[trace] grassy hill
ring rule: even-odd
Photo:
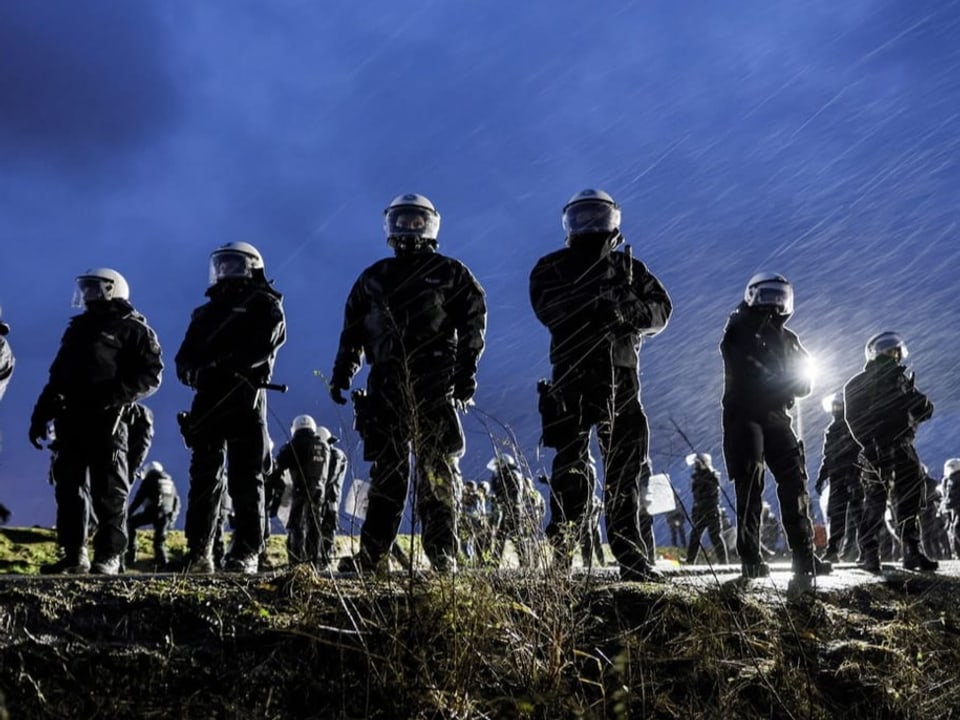
[[[960,608],[957,578],[891,572],[881,582],[836,584],[831,588],[788,590],[779,582],[744,583],[734,575],[673,574],[665,585],[621,583],[610,576],[561,576],[553,572],[460,573],[455,579],[402,571],[377,579],[323,577],[306,568],[286,568],[252,577],[153,575],[144,566],[138,576],[57,578],[21,574],[0,576],[0,683],[12,718],[142,717],[171,718],[786,718],[957,718],[960,705]],[[0,527],[0,572],[22,572],[53,551],[50,531]]]

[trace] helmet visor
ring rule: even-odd
[[[226,279],[252,278],[253,260],[249,255],[233,250],[227,250],[212,254],[210,262],[210,285]]]
[[[439,227],[439,216],[427,209],[409,206],[401,207],[387,209],[384,221],[384,231],[388,237],[414,237],[428,239],[437,239]]]
[[[607,202],[596,200],[589,200],[575,203],[564,208],[562,220],[564,230],[568,235],[572,235],[595,232],[612,232],[620,228],[621,214],[619,208]]]
[[[91,302],[112,300],[114,293],[114,282],[110,279],[93,276],[81,276],[76,279],[76,288],[74,292],[72,303],[73,307],[81,308]]]
[[[792,315],[794,307],[792,286],[774,281],[773,283],[762,283],[756,286],[753,295],[753,300],[750,304],[756,307],[767,307],[774,308],[781,315]]]

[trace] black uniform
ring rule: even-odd
[[[336,547],[336,537],[338,530],[340,496],[348,465],[347,455],[344,451],[332,444],[336,440],[332,437],[330,441],[330,458],[325,483],[323,507],[321,517],[321,550],[319,566],[322,569],[327,567],[333,558]]]
[[[777,483],[777,492],[787,543],[793,554],[794,571],[809,572],[815,570],[812,526],[802,445],[792,428],[789,410],[797,398],[810,394],[811,384],[803,371],[808,355],[795,334],[784,326],[788,316],[776,314],[769,306],[752,307],[742,301],[728,319],[720,347],[724,363],[724,391],[722,401],[723,448],[728,475],[735,485],[737,500],[737,550],[746,575],[763,569],[760,535],[765,466],[769,468]]]
[[[2,400],[7,386],[14,370],[15,360],[11,349],[4,336],[9,332],[9,327],[6,323],[0,322],[0,400]],[[10,511],[0,503],[0,524],[8,521],[10,515]]]
[[[580,235],[571,246],[542,257],[531,271],[529,289],[533,311],[551,333],[552,384],[541,384],[541,408],[544,446],[556,448],[551,475],[551,517],[546,531],[561,562],[568,562],[587,519],[592,488],[588,474],[590,431],[596,425],[605,472],[604,502],[609,544],[624,577],[647,577],[654,548],[651,517],[641,508],[650,474],[648,423],[641,404],[638,368],[642,337],[657,335],[667,324],[673,305],[661,282],[642,263],[621,252],[612,251],[609,233]]]
[[[816,491],[822,495],[827,482],[830,488],[827,509],[829,536],[826,553],[826,559],[837,560],[842,549],[847,554],[857,541],[857,531],[862,513],[863,491],[860,481],[860,466],[858,460],[860,447],[851,434],[841,411],[837,411],[825,432],[821,464],[815,484]],[[845,540],[848,524],[852,532]]]
[[[497,463],[489,480],[491,489],[491,531],[493,541],[491,559],[493,566],[498,567],[502,564],[507,539],[511,540],[517,554],[519,566],[524,568],[532,566],[534,561],[532,542],[532,533],[533,520],[527,513],[526,493],[529,483],[519,468],[502,461]]]
[[[365,397],[355,404],[356,426],[364,441],[364,459],[371,462],[368,512],[361,530],[360,562],[373,568],[390,549],[399,529],[409,481],[409,457],[412,446],[417,468],[416,503],[422,526],[422,545],[434,569],[450,569],[457,555],[457,515],[462,483],[458,462],[466,446],[454,399],[472,397],[478,361],[484,346],[486,307],[483,289],[466,266],[454,259],[426,249],[380,260],[362,272],[347,298],[343,328],[331,378],[331,389],[347,390],[364,357],[370,366]]]
[[[688,563],[694,563],[701,546],[702,533],[707,531],[719,562],[726,565],[728,561],[727,549],[722,534],[720,515],[720,477],[717,471],[709,467],[696,465],[691,478],[692,502],[692,530],[686,558]]]
[[[292,481],[292,501],[287,526],[287,551],[291,563],[319,563],[321,556],[321,529],[326,480],[331,453],[329,444],[310,428],[304,428],[296,431],[290,441],[281,447],[276,457],[270,484],[278,485],[277,479],[288,470]]]
[[[955,471],[942,480],[943,494],[942,507],[947,519],[950,548],[955,557],[960,558],[960,471]]]
[[[30,434],[32,440],[46,437],[46,424],[53,419],[56,437],[51,447],[55,453],[51,468],[57,505],[56,524],[58,543],[69,554],[77,553],[86,543],[92,513],[98,522],[93,542],[96,559],[104,560],[121,555],[127,548],[126,509],[131,482],[128,472],[128,426],[123,417],[125,408],[154,392],[160,386],[162,367],[161,352],[157,337],[142,315],[125,299],[89,302],[85,312],[72,318],[50,369],[49,381],[41,393],[32,414]]]
[[[11,348],[5,337],[9,331],[9,327],[6,323],[0,322],[0,400],[2,400],[14,370],[15,364],[15,359]]]
[[[903,549],[905,566],[914,566],[922,559],[929,563],[921,551],[919,516],[925,501],[926,486],[921,462],[913,444],[918,424],[933,416],[933,404],[916,388],[914,377],[893,357],[883,354],[867,362],[863,370],[848,381],[844,388],[845,418],[853,436],[862,448],[861,460],[864,503],[860,532],[860,561],[871,569],[879,569],[879,533],[883,532],[885,511],[889,494],[899,539]]]
[[[228,491],[234,505],[234,534],[230,556],[245,562],[257,557],[263,548],[264,502],[264,475],[270,466],[270,445],[266,421],[267,402],[263,384],[269,382],[277,352],[286,339],[282,296],[265,281],[257,279],[223,279],[207,289],[208,302],[194,310],[189,327],[175,359],[179,380],[197,391],[183,429],[185,441],[192,451],[186,523],[186,535],[190,557],[210,557],[224,492]],[[226,461],[226,483],[222,471]]]
[[[155,564],[165,566],[169,560],[166,544],[170,530],[173,528],[180,510],[181,502],[177,488],[171,476],[164,471],[150,469],[144,476],[129,508],[128,533],[128,544],[126,559],[128,565],[136,561],[136,530],[145,525],[152,525],[154,531],[153,542]],[[144,509],[138,512],[142,505]]]

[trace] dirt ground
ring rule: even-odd
[[[11,718],[570,718],[960,718],[960,563],[949,563],[936,576],[902,572],[891,566],[876,577],[846,566],[815,586],[794,581],[785,569],[777,569],[770,580],[744,581],[733,571],[667,569],[668,581],[660,584],[621,583],[611,571],[562,577],[549,571],[463,572],[452,578],[400,571],[378,578],[320,575],[305,567],[284,568],[255,576],[220,575],[200,577],[145,572],[112,578],[34,576],[10,571],[26,543],[10,542],[11,529],[4,528],[6,575],[0,575],[0,683]]]

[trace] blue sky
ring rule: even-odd
[[[187,490],[187,457],[172,417],[191,400],[171,368],[192,308],[203,301],[209,252],[224,242],[243,239],[259,247],[285,301],[290,333],[274,374],[292,390],[271,398],[273,437],[281,442],[293,416],[306,411],[341,434],[361,476],[365,475],[346,413],[329,402],[318,374],[330,372],[347,292],[357,273],[388,252],[381,230],[382,209],[399,192],[421,192],[432,198],[443,216],[440,249],[468,263],[489,294],[488,348],[481,362],[477,412],[468,415],[467,476],[483,475],[493,435],[512,427],[536,472],[546,459],[537,458],[536,378],[548,374],[546,333],[529,310],[526,279],[537,258],[563,244],[559,209],[580,188],[601,186],[621,202],[626,239],[671,292],[676,310],[667,331],[646,344],[641,357],[643,401],[651,420],[653,462],[686,490],[685,446],[668,423],[671,416],[719,460],[720,334],[750,275],[761,269],[783,273],[796,285],[797,311],[790,324],[823,365],[816,395],[801,405],[810,473],[816,473],[825,416],[818,403],[861,366],[863,341],[874,332],[892,328],[906,335],[918,381],[938,408],[919,436],[920,453],[933,469],[960,452],[953,431],[959,415],[952,347],[960,327],[954,287],[958,256],[959,3],[894,1],[509,3],[503,2],[187,2],[139,3],[0,0],[0,232],[3,236],[0,299],[19,366],[0,410],[0,499],[13,508],[15,524],[52,523],[54,497],[46,483],[47,457],[27,444],[28,417],[68,319],[74,277],[89,266],[114,266],[128,278],[134,302],[158,332],[169,369],[151,404],[159,419],[154,454]]]

